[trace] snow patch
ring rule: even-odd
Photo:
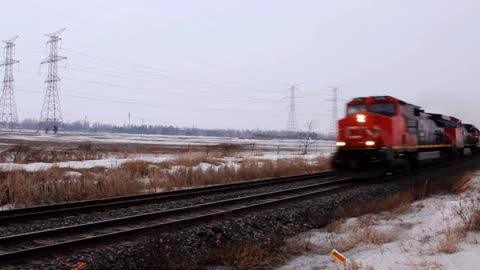
[[[439,195],[411,204],[409,211],[394,218],[382,214],[376,215],[371,224],[364,225],[376,231],[393,233],[393,241],[381,244],[374,244],[361,242],[351,249],[342,253],[349,259],[359,264],[361,269],[394,269],[398,270],[419,269],[453,269],[466,270],[477,269],[480,264],[480,232],[468,232],[466,238],[458,243],[456,252],[449,254],[438,251],[447,230],[461,230],[457,227],[462,225],[462,219],[458,214],[458,209],[480,209],[480,170],[470,182],[470,189],[459,195]],[[323,229],[310,231],[307,238],[312,244],[329,251],[337,247],[341,240],[348,239],[349,235],[365,228],[358,225],[362,217],[347,219],[343,226],[347,227],[357,225],[347,230],[336,233],[330,233]],[[343,269],[325,251],[324,254],[308,254],[294,258],[279,270],[336,269]]]
[[[7,204],[0,206],[0,211],[9,210],[14,209],[15,207],[15,205],[13,204]]]
[[[50,163],[46,163],[40,162],[24,164],[6,163],[0,163],[0,171],[4,171],[23,170],[31,172],[45,170],[47,170],[54,167],[63,168],[86,169],[96,167],[105,167],[110,168],[117,167],[127,162],[136,161],[145,161],[155,163],[167,161],[173,159],[173,156],[169,155],[164,156],[150,157],[140,157],[121,159],[105,159],[95,160],[73,161],[60,162]]]
[[[66,171],[64,174],[64,176],[73,177],[81,177],[83,174],[79,172],[75,171]]]

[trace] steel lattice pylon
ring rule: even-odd
[[[44,129],[47,134],[51,129],[57,134],[58,129],[63,123],[63,119],[60,102],[59,93],[59,85],[60,79],[57,74],[57,62],[67,58],[58,55],[58,42],[62,39],[58,36],[65,30],[65,28],[51,34],[45,34],[50,38],[47,44],[49,44],[49,55],[41,64],[48,63],[48,75],[45,81],[46,85],[46,90],[43,104],[40,119],[40,128]]]
[[[296,85],[289,85],[290,95],[289,99],[290,99],[289,111],[286,129],[290,131],[297,131],[297,127],[296,112],[295,99],[299,97],[295,95],[295,91],[298,85],[299,84],[294,84]]]
[[[332,102],[332,108],[331,110],[332,114],[330,126],[330,135],[336,139],[337,135],[337,131],[338,111],[338,105],[337,107],[338,99],[338,91],[340,91],[339,87],[332,87],[331,89],[332,95],[332,99],[330,100],[328,100]]]
[[[5,71],[3,83],[3,87],[2,92],[0,98],[0,127],[5,128],[16,128],[18,124],[18,118],[14,92],[13,65],[19,62],[19,61],[13,59],[15,44],[15,40],[19,37],[17,36],[9,40],[2,41],[6,43],[5,50],[5,60],[0,65],[1,66],[5,66]]]

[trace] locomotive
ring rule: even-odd
[[[457,159],[470,153],[477,153],[480,132],[473,124],[463,124],[460,119],[445,115],[426,112],[419,107],[390,96],[370,96],[355,98],[346,104],[346,117],[338,121],[337,150],[332,159],[332,167],[337,174],[345,176],[353,176],[358,178],[375,177],[391,172],[405,171],[426,164]]]

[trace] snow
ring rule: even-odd
[[[91,142],[100,144],[104,143],[113,144],[149,144],[161,146],[214,145],[231,144],[244,146],[244,151],[235,154],[235,157],[224,157],[224,165],[233,166],[237,166],[239,161],[245,158],[267,160],[274,160],[290,158],[303,158],[307,160],[313,160],[320,155],[329,156],[334,144],[330,141],[313,140],[308,149],[311,154],[303,155],[297,154],[303,151],[303,140],[276,139],[263,140],[259,139],[247,139],[224,137],[188,136],[143,135],[116,133],[88,133],[74,132],[57,134],[58,135],[24,131],[20,132],[0,132],[0,140],[5,139],[18,141],[51,142],[64,143],[66,144]],[[83,169],[95,167],[105,167],[110,168],[119,166],[126,162],[138,160],[142,160],[154,163],[173,159],[175,155],[160,155],[153,153],[142,153],[141,156],[133,158],[123,158],[112,155],[106,156],[106,158],[99,160],[70,161],[51,163],[46,163],[38,162],[26,164],[4,163],[0,163],[0,171],[24,170],[29,171],[38,171],[45,170],[55,167],[64,168]],[[204,164],[202,168],[204,170],[213,166],[210,164]]]
[[[105,167],[110,168],[117,167],[124,163],[134,161],[145,161],[155,163],[166,161],[173,159],[173,155],[163,155],[165,156],[147,157],[140,157],[120,159],[105,159],[93,160],[75,161],[71,161],[51,163],[46,163],[40,162],[24,164],[6,163],[0,163],[0,171],[24,170],[32,172],[37,171],[46,170],[54,167],[63,168],[83,169],[97,167]]]
[[[298,150],[303,149],[304,140],[282,139],[246,139],[226,137],[190,136],[149,135],[145,135],[118,133],[87,133],[73,132],[57,134],[58,135],[32,132],[10,132],[6,133],[0,132],[0,140],[5,139],[29,141],[71,143],[83,143],[87,142],[116,144],[114,143],[137,144],[147,144],[171,146],[180,145],[211,145],[232,144],[243,145],[253,150],[264,149],[285,151]],[[332,150],[334,145],[334,141],[312,140],[309,145],[309,149],[317,152],[327,152]]]
[[[15,208],[15,205],[13,204],[7,204],[0,206],[0,211],[6,210],[10,210]]]
[[[74,178],[77,177],[81,177],[82,175],[82,173],[75,171],[66,171],[64,174],[65,176],[74,177]]]
[[[23,170],[31,172],[38,171],[47,170],[54,167],[61,168],[86,169],[96,167],[103,167],[110,168],[117,167],[127,162],[136,161],[144,161],[154,163],[156,163],[173,160],[175,159],[175,155],[171,155],[167,154],[163,155],[142,154],[135,157],[129,158],[113,158],[93,160],[71,161],[48,163],[39,162],[23,164],[9,163],[0,163],[0,171],[4,171]],[[201,163],[198,165],[191,168],[195,169],[199,168],[205,170],[210,168],[217,169],[227,166],[238,168],[239,164],[238,163],[244,158],[260,160],[273,160],[299,158],[311,161],[320,156],[327,157],[330,155],[325,153],[301,155],[289,154],[276,154],[272,153],[258,156],[250,156],[249,154],[242,153],[241,155],[234,157],[226,157],[218,160],[223,163],[218,165],[207,163]],[[175,170],[183,166],[173,166],[170,170]]]
[[[294,258],[278,270],[286,270],[295,269],[299,270],[314,269],[343,269],[338,262],[334,261],[327,253],[336,247],[336,243],[360,231],[370,229],[381,232],[385,232],[393,237],[393,241],[381,244],[374,244],[361,242],[351,249],[341,253],[361,267],[358,269],[393,269],[397,270],[418,269],[455,269],[462,270],[479,269],[480,261],[480,232],[467,232],[466,237],[459,239],[458,250],[448,254],[440,251],[439,247],[445,247],[444,239],[447,231],[454,232],[450,235],[464,231],[458,227],[464,224],[458,212],[463,210],[469,215],[473,209],[480,209],[480,172],[477,172],[469,184],[471,189],[458,195],[439,195],[420,201],[414,202],[405,213],[394,216],[390,213],[382,213],[369,218],[374,221],[370,224],[361,223],[361,219],[367,217],[351,218],[346,220],[342,227],[347,229],[329,233],[324,229],[309,231],[305,236],[313,245],[319,247],[320,252],[308,254]]]

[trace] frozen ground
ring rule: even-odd
[[[167,161],[175,159],[176,155],[138,155],[140,156],[129,158],[124,158],[114,159],[116,158],[94,160],[74,161],[70,161],[50,163],[37,162],[24,164],[8,163],[0,163],[0,171],[24,170],[32,172],[35,171],[47,170],[53,167],[79,169],[86,169],[100,166],[108,168],[118,167],[124,163],[134,161],[145,161],[155,163]],[[302,158],[306,160],[312,160],[319,156],[328,156],[328,154],[309,154],[305,155],[283,154],[279,155],[271,153],[269,154],[259,156],[245,155],[233,157],[225,157],[218,160],[224,163],[220,166],[237,166],[240,161],[244,158],[255,159],[272,160],[283,159]],[[201,168],[205,170],[210,167],[219,168],[216,165],[207,163],[201,163],[200,169]]]
[[[186,146],[202,146],[230,144],[243,146],[240,151],[232,153],[235,158],[225,158],[225,163],[238,162],[239,159],[245,158],[272,159],[301,157],[309,160],[321,154],[328,154],[332,151],[333,142],[325,141],[313,141],[308,147],[308,151],[316,154],[306,155],[299,155],[303,150],[303,140],[285,140],[275,139],[269,140],[230,138],[226,137],[176,136],[152,135],[141,135],[114,133],[62,133],[57,135],[40,133],[28,131],[20,132],[0,132],[0,141],[1,149],[5,150],[14,145],[22,143],[33,146],[47,143],[47,149],[61,148],[65,146],[73,146],[80,143],[91,142],[97,145],[125,145],[129,146],[136,145],[146,145],[153,146],[129,153],[125,159],[122,151],[118,154],[107,152],[108,158],[99,160],[69,161],[50,163],[37,162],[26,164],[0,163],[0,171],[22,170],[33,171],[45,170],[53,167],[81,169],[100,166],[109,168],[119,166],[125,162],[139,160],[150,162],[160,162],[175,159],[173,152],[155,151],[157,146],[161,149],[165,147],[173,147],[177,149],[182,149]],[[206,149],[200,150],[195,150],[206,153]]]
[[[254,149],[275,150],[278,148],[282,150],[297,150],[302,149],[303,140],[269,139],[270,140],[252,139],[246,139],[226,137],[187,136],[148,135],[142,135],[118,133],[63,133],[55,135],[51,134],[37,133],[32,131],[30,132],[0,132],[0,143],[15,141],[44,142],[69,143],[82,143],[86,142],[110,144],[141,144],[169,146],[182,145],[189,145],[193,146],[206,145],[235,144]],[[313,151],[323,152],[332,150],[334,141],[327,141],[315,140],[310,144],[309,148]]]
[[[469,190],[459,195],[442,195],[415,202],[405,213],[398,215],[383,213],[369,218],[371,223],[366,222],[364,217],[348,219],[341,227],[350,229],[329,233],[324,229],[312,231],[306,234],[306,240],[319,249],[316,254],[309,254],[295,258],[278,270],[285,270],[296,269],[300,270],[315,269],[367,269],[390,270],[427,269],[466,270],[480,269],[480,232],[468,232],[465,238],[456,234],[462,230],[458,228],[463,224],[459,214],[463,209],[466,213],[470,213],[472,209],[480,209],[480,172],[477,172],[471,181]],[[371,231],[382,232],[394,240],[381,244],[369,244],[361,242],[351,249],[343,253],[349,260],[358,264],[359,268],[345,268],[335,261],[327,254],[341,240],[348,239],[351,235],[367,229]],[[449,248],[449,240],[456,239],[461,238],[456,249],[452,250],[450,255],[441,250]]]
[[[45,170],[49,169],[53,167],[65,168],[84,169],[96,167],[100,167],[99,166],[108,168],[117,167],[121,165],[126,162],[139,160],[151,162],[161,162],[173,159],[173,156],[164,155],[166,156],[148,157],[143,157],[120,159],[103,159],[95,160],[73,161],[69,161],[52,163],[48,163],[38,162],[25,164],[5,163],[0,163],[0,171],[24,170],[29,171],[38,171]]]

